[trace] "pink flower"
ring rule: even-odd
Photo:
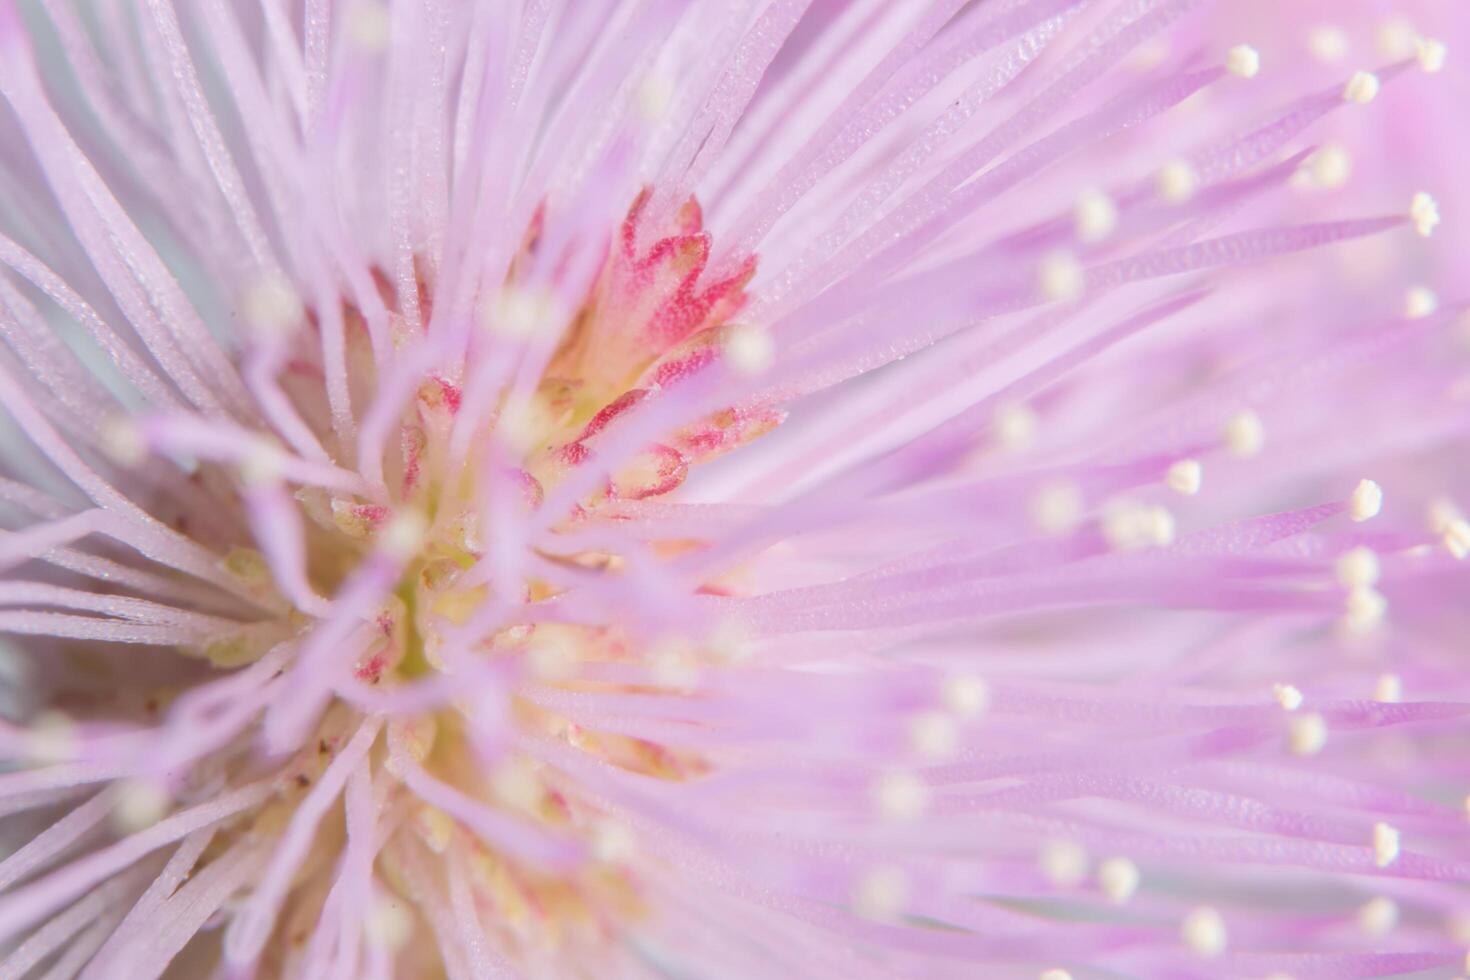
[[[0,759],[0,977],[194,977],[1343,977],[1455,968],[1470,943],[1470,673],[1466,669],[1470,356],[1459,297],[1462,243],[1460,23],[1427,3],[1396,20],[1372,8],[1167,0],[758,0],[394,1],[0,3],[0,404],[9,420],[0,467],[0,631],[7,633]]]

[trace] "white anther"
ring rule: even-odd
[[[1227,52],[1226,63],[1227,70],[1232,74],[1242,78],[1254,78],[1260,70],[1260,56],[1258,51],[1250,45],[1242,44],[1233,47]]]
[[[1235,414],[1226,423],[1224,434],[1225,443],[1230,452],[1237,457],[1246,458],[1259,454],[1264,447],[1265,439],[1264,426],[1259,416],[1253,411],[1245,410]]]
[[[1386,673],[1379,676],[1376,682],[1373,696],[1375,701],[1383,703],[1399,703],[1402,698],[1402,681],[1399,675],[1391,673]]]
[[[1097,875],[1099,884],[1104,894],[1114,903],[1125,903],[1137,891],[1141,878],[1140,871],[1133,861],[1125,857],[1114,857],[1101,862]]]
[[[1412,22],[1401,16],[1393,16],[1382,22],[1375,33],[1375,40],[1379,52],[1384,58],[1396,61],[1412,57],[1415,51],[1416,33]]]
[[[599,862],[610,863],[624,861],[633,855],[636,849],[636,841],[630,828],[623,822],[605,818],[596,826],[593,836],[593,855]]]
[[[1075,886],[1084,880],[1088,872],[1089,860],[1087,852],[1083,846],[1075,841],[1059,840],[1048,842],[1042,849],[1039,856],[1039,866],[1045,878],[1054,885],[1065,887]]]
[[[1175,204],[1184,203],[1193,197],[1198,187],[1198,176],[1188,162],[1181,160],[1175,160],[1164,165],[1157,174],[1157,188],[1160,195],[1165,201]]]
[[[1081,492],[1073,483],[1055,482],[1042,486],[1031,500],[1030,513],[1033,521],[1040,530],[1049,535],[1059,535],[1068,533],[1075,529],[1082,519],[1084,502]]]
[[[910,724],[909,733],[910,744],[916,753],[931,760],[943,760],[953,756],[959,744],[959,727],[954,717],[943,711],[931,710],[921,712],[914,717]]]
[[[500,801],[511,807],[527,811],[534,810],[542,800],[544,787],[540,779],[527,762],[512,759],[496,766],[490,775],[490,787]]]
[[[1441,221],[1437,200],[1430,194],[1422,191],[1414,194],[1411,200],[1409,215],[1417,233],[1422,237],[1430,237]]]
[[[1374,481],[1366,478],[1361,480],[1354,489],[1349,500],[1349,515],[1354,522],[1361,522],[1371,519],[1380,513],[1383,501],[1383,493],[1381,487]]]
[[[1359,70],[1350,77],[1343,90],[1343,97],[1346,101],[1358,104],[1366,104],[1372,102],[1378,95],[1381,85],[1377,76],[1371,72]]]
[[[1458,560],[1463,560],[1470,555],[1470,522],[1463,518],[1454,518],[1446,523],[1442,532],[1442,542],[1451,555]]]
[[[1400,833],[1395,827],[1383,822],[1374,823],[1372,838],[1375,865],[1380,868],[1388,867],[1398,858],[1400,851]]]
[[[1195,953],[1205,957],[1214,957],[1223,953],[1227,944],[1227,933],[1223,919],[1215,909],[1208,907],[1201,907],[1193,910],[1185,918],[1181,927],[1181,934],[1184,941]]]
[[[291,284],[280,275],[268,275],[255,282],[246,292],[242,301],[242,310],[245,320],[251,327],[264,333],[280,336],[293,332],[303,321],[304,313],[300,299]]]
[[[356,0],[346,12],[347,35],[357,47],[368,52],[381,51],[388,43],[391,31],[391,15],[386,5],[379,0]]]
[[[1044,257],[1038,268],[1038,284],[1045,298],[1056,301],[1065,301],[1074,299],[1081,295],[1085,288],[1086,282],[1085,271],[1079,261],[1068,251],[1055,251]]]
[[[1294,714],[1289,721],[1289,745],[1292,753],[1299,756],[1311,756],[1319,753],[1326,744],[1328,731],[1325,719],[1320,713]]]
[[[71,718],[58,711],[46,711],[39,715],[31,724],[25,736],[25,753],[27,760],[41,765],[71,760],[77,755],[81,744],[77,726]]]
[[[141,429],[136,423],[126,416],[115,416],[101,421],[98,433],[102,450],[118,465],[132,467],[139,465],[147,458],[149,447]]]
[[[251,442],[245,451],[239,463],[241,479],[248,486],[268,486],[278,484],[284,476],[286,461],[285,453],[277,444],[265,439],[259,439]]]
[[[1080,195],[1076,203],[1074,212],[1076,232],[1079,241],[1090,245],[1106,239],[1116,228],[1118,217],[1117,206],[1110,196],[1099,190],[1087,190]]]
[[[989,687],[983,679],[972,675],[957,675],[945,679],[941,687],[941,700],[944,707],[958,717],[968,719],[977,717],[985,711],[989,703]]]
[[[115,785],[112,818],[117,829],[125,833],[135,833],[154,825],[168,813],[172,801],[165,788],[153,779],[135,778],[122,781]]]
[[[867,918],[882,921],[891,920],[899,914],[908,901],[910,890],[908,879],[901,869],[890,867],[877,867],[867,871],[857,882],[852,897],[854,911]]]
[[[544,289],[518,286],[509,284],[502,287],[481,309],[481,322],[486,329],[507,337],[524,338],[552,328],[560,322],[558,302],[554,294]]]
[[[915,774],[904,772],[889,772],[880,777],[872,788],[873,801],[880,814],[889,818],[906,821],[915,819],[927,811],[931,794],[928,786]]]
[[[364,933],[368,942],[378,948],[395,952],[407,945],[414,931],[413,920],[402,901],[379,894],[371,904],[363,921]]]
[[[531,672],[537,679],[545,681],[561,681],[570,677],[577,662],[576,654],[565,644],[538,638],[534,634],[526,652],[526,663]]]
[[[1378,896],[1360,906],[1357,913],[1358,926],[1362,932],[1370,936],[1378,937],[1389,933],[1398,922],[1399,912],[1397,904],[1387,897]]]
[[[774,361],[775,347],[769,332],[762,328],[750,325],[740,324],[729,328],[724,337],[723,349],[727,362],[736,373],[747,375],[756,375],[768,369]]]
[[[1304,698],[1299,689],[1290,684],[1276,683],[1272,689],[1274,697],[1280,706],[1287,711],[1295,711],[1302,705]]]
[[[1409,287],[1405,294],[1404,307],[1405,316],[1410,319],[1416,319],[1426,317],[1437,311],[1439,305],[1437,296],[1430,288],[1421,285]]]
[[[1023,450],[1033,445],[1040,421],[1034,410],[1023,404],[1011,404],[1003,406],[996,412],[995,421],[996,431],[1000,441],[1005,448],[1014,451]]]
[[[656,122],[665,118],[672,107],[677,93],[677,87],[673,78],[667,72],[655,71],[645,78],[637,91],[638,107],[644,118],[650,122]]]
[[[379,549],[390,557],[400,561],[407,561],[423,549],[429,527],[426,517],[418,511],[409,509],[400,511],[391,518],[383,529],[377,542]]]
[[[1199,491],[1202,484],[1202,466],[1197,460],[1187,459],[1177,461],[1168,468],[1165,480],[1167,487],[1185,496],[1195,496]]]
[[[1352,162],[1350,152],[1340,144],[1327,144],[1313,154],[1306,163],[1307,171],[1316,185],[1325,189],[1335,189],[1344,186],[1349,180],[1352,170]]]
[[[1381,624],[1385,617],[1387,609],[1387,599],[1373,588],[1364,586],[1351,588],[1348,594],[1343,624],[1350,633],[1363,634],[1373,631]]]
[[[1425,73],[1434,74],[1440,72],[1444,67],[1447,55],[1447,49],[1445,44],[1435,39],[1421,38],[1415,40],[1415,51],[1417,60],[1420,67]]]
[[[1349,38],[1343,29],[1334,25],[1320,25],[1312,29],[1308,36],[1308,47],[1314,58],[1323,63],[1333,63],[1341,61],[1347,56],[1349,48]]]
[[[1368,548],[1359,546],[1352,549],[1339,556],[1335,564],[1335,569],[1338,581],[1349,588],[1373,586],[1378,580],[1380,572],[1379,560],[1375,552]]]
[[[1067,970],[1059,968],[1052,968],[1044,971],[1038,976],[1038,980],[1073,980],[1072,975]]]
[[[1145,506],[1129,503],[1122,503],[1109,508],[1103,518],[1102,527],[1103,534],[1111,546],[1119,550],[1134,550],[1152,546],[1163,547],[1173,543],[1175,524],[1172,514],[1162,506]]]

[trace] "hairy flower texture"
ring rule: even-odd
[[[1249,0],[392,0],[0,0],[0,439],[0,630],[7,634],[0,758],[0,976],[61,978],[914,977],[1358,977],[1461,969],[1470,943],[1470,673],[1465,662],[1470,590],[1470,357],[1459,299],[1463,236],[1461,11]]]

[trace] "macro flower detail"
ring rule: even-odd
[[[1470,678],[1463,651],[1470,583],[1470,330],[1457,292],[1466,244],[1453,117],[1466,24],[1437,7],[1173,0],[476,0],[0,0],[0,761],[0,978],[978,977],[1356,977],[1470,970]]]

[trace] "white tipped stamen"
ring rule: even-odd
[[[1075,841],[1059,840],[1047,843],[1042,849],[1039,858],[1039,866],[1045,878],[1054,885],[1061,887],[1072,887],[1083,881],[1088,873],[1089,859],[1086,849]]]
[[[881,815],[895,820],[908,821],[916,819],[927,810],[930,798],[930,788],[914,774],[903,772],[890,772],[879,778],[873,789],[874,804]]]
[[[1429,193],[1420,191],[1416,193],[1411,200],[1409,215],[1417,233],[1422,237],[1431,237],[1441,220],[1437,200]]]
[[[1352,174],[1352,160],[1349,151],[1339,144],[1329,144],[1316,151],[1306,163],[1306,170],[1315,185],[1325,189],[1336,189],[1346,185]]]
[[[1375,701],[1382,703],[1399,703],[1402,698],[1402,681],[1398,674],[1386,673],[1379,676],[1376,682],[1373,696]]]
[[[1260,69],[1260,56],[1258,51],[1250,45],[1243,44],[1232,47],[1228,52],[1226,59],[1226,69],[1235,76],[1248,79],[1256,76]]]
[[[165,788],[153,780],[139,778],[122,781],[114,787],[115,796],[112,815],[114,824],[123,833],[134,833],[145,829],[156,823],[168,813],[172,801]]]
[[[1328,64],[1339,62],[1347,56],[1349,49],[1349,40],[1345,30],[1332,25],[1322,25],[1312,29],[1308,36],[1308,47],[1313,57],[1320,62]]]
[[[1378,51],[1385,59],[1402,60],[1413,56],[1415,52],[1416,33],[1413,24],[1406,17],[1396,16],[1387,19],[1380,24],[1375,34],[1375,40]]]
[[[1350,77],[1343,90],[1343,97],[1346,101],[1357,104],[1366,104],[1372,102],[1377,96],[1380,90],[1381,84],[1377,76],[1371,72],[1359,70]]]
[[[1086,282],[1084,268],[1070,252],[1058,251],[1047,255],[1042,261],[1038,269],[1038,284],[1044,296],[1050,300],[1063,301],[1075,299],[1083,293]]]
[[[1174,204],[1184,203],[1193,197],[1198,187],[1198,177],[1192,167],[1185,161],[1175,160],[1163,166],[1157,174],[1157,188],[1160,195],[1165,201]]]
[[[248,486],[268,486],[280,483],[284,475],[286,464],[284,452],[279,446],[265,439],[253,441],[241,458],[239,466],[242,481]]]
[[[412,916],[404,909],[403,902],[381,894],[372,903],[363,922],[363,932],[369,944],[388,951],[396,951],[406,947],[414,932]]]
[[[969,719],[977,717],[985,711],[989,703],[989,689],[984,680],[978,677],[965,675],[947,678],[943,683],[941,690],[941,698],[944,708],[960,718]]]
[[[246,291],[242,301],[242,311],[245,321],[253,328],[267,335],[284,336],[295,331],[303,322],[304,310],[300,299],[289,282],[279,276],[273,275],[260,279]]]
[[[1081,492],[1074,484],[1058,482],[1045,485],[1039,489],[1031,502],[1030,511],[1032,519],[1040,530],[1049,535],[1061,535],[1073,531],[1081,521],[1084,509],[1084,501]]]
[[[1132,897],[1140,883],[1141,875],[1136,863],[1125,857],[1113,857],[1102,862],[1098,869],[1098,882],[1104,894],[1114,903],[1123,903]]]
[[[1008,450],[1017,451],[1027,449],[1034,443],[1040,420],[1034,410],[1023,404],[1013,404],[1001,407],[996,413],[995,422],[997,434],[1002,445]]]
[[[1391,931],[1398,922],[1399,912],[1397,904],[1389,898],[1378,896],[1363,904],[1358,910],[1357,919],[1360,930],[1367,935],[1377,937],[1385,935]]]
[[[423,548],[428,530],[428,521],[423,514],[415,510],[404,510],[395,514],[383,529],[378,541],[379,548],[390,557],[402,561],[410,559]]]
[[[1177,461],[1170,466],[1166,474],[1165,484],[1171,489],[1185,496],[1193,496],[1199,493],[1202,483],[1202,466],[1198,461],[1191,459]]]
[[[1273,685],[1273,696],[1283,709],[1290,712],[1295,711],[1302,705],[1304,698],[1299,689],[1289,684],[1278,683]]]
[[[1087,190],[1078,197],[1074,213],[1077,238],[1083,243],[1092,244],[1105,240],[1116,228],[1118,217],[1117,206],[1110,196],[1099,190]]]
[[[889,867],[878,867],[868,871],[857,882],[852,898],[854,911],[867,918],[879,921],[889,921],[896,917],[907,903],[909,895],[909,881],[900,869]]]
[[[1265,441],[1264,427],[1261,419],[1255,412],[1247,410],[1236,413],[1226,423],[1224,434],[1225,443],[1231,454],[1241,458],[1247,458],[1257,455],[1262,451]]]
[[[1421,38],[1415,40],[1415,53],[1420,69],[1429,74],[1439,73],[1444,67],[1447,55],[1447,49],[1445,44],[1435,39]]]
[[[140,464],[147,458],[149,447],[140,427],[130,419],[122,415],[103,420],[97,433],[103,450],[119,466],[134,467]]]
[[[1202,957],[1214,957],[1223,953],[1227,944],[1227,933],[1223,919],[1215,909],[1208,907],[1201,907],[1190,912],[1185,918],[1181,927],[1181,936],[1188,947]]]
[[[658,122],[666,117],[673,105],[677,90],[675,82],[668,74],[661,72],[653,72],[642,82],[637,92],[638,107],[644,119],[650,122]]]
[[[1463,518],[1456,518],[1447,522],[1444,527],[1441,540],[1445,547],[1456,560],[1463,560],[1470,555],[1470,522]]]
[[[1432,290],[1424,286],[1415,286],[1408,289],[1405,294],[1404,308],[1405,316],[1410,319],[1416,319],[1426,317],[1437,311],[1439,305],[1437,296]]]
[[[1134,550],[1149,547],[1166,547],[1174,541],[1175,522],[1172,514],[1162,506],[1145,506],[1129,503],[1122,503],[1109,508],[1102,521],[1102,531],[1109,544],[1117,550]]]
[[[1320,713],[1292,715],[1289,725],[1289,742],[1291,753],[1300,756],[1311,756],[1319,753],[1326,744],[1328,731],[1325,719]]]
[[[1374,854],[1374,862],[1377,867],[1382,868],[1389,866],[1398,858],[1400,851],[1400,833],[1395,827],[1383,822],[1377,822],[1373,828],[1372,843]]]
[[[1379,514],[1382,508],[1383,494],[1381,487],[1372,479],[1362,479],[1352,492],[1349,502],[1349,513],[1352,520],[1359,523],[1368,520]]]
[[[505,285],[482,307],[480,313],[481,324],[485,329],[509,338],[524,338],[555,328],[561,321],[559,303],[554,293],[544,289],[510,285]]]
[[[1379,560],[1375,552],[1365,547],[1356,547],[1341,555],[1334,564],[1338,582],[1349,588],[1354,588],[1372,586],[1377,582],[1380,574]]]
[[[1038,976],[1038,980],[1073,980],[1072,975],[1067,970],[1059,968],[1052,968],[1044,971]]]
[[[1374,589],[1366,586],[1349,589],[1343,624],[1350,633],[1359,634],[1369,633],[1382,624],[1387,610],[1387,599]]]
[[[944,760],[952,757],[959,746],[959,727],[954,717],[944,711],[932,710],[918,713],[910,724],[910,743],[916,753],[930,760]]]
[[[738,325],[731,328],[725,335],[723,348],[727,362],[736,373],[747,375],[756,375],[768,369],[775,360],[775,346],[767,330],[750,325]]]
[[[391,31],[391,15],[386,5],[379,0],[356,0],[347,11],[345,20],[348,38],[359,48],[368,53],[381,51],[389,42]]]
[[[605,819],[598,824],[593,835],[593,854],[596,859],[605,863],[613,863],[625,861],[636,852],[636,841],[630,826],[620,821]]]

